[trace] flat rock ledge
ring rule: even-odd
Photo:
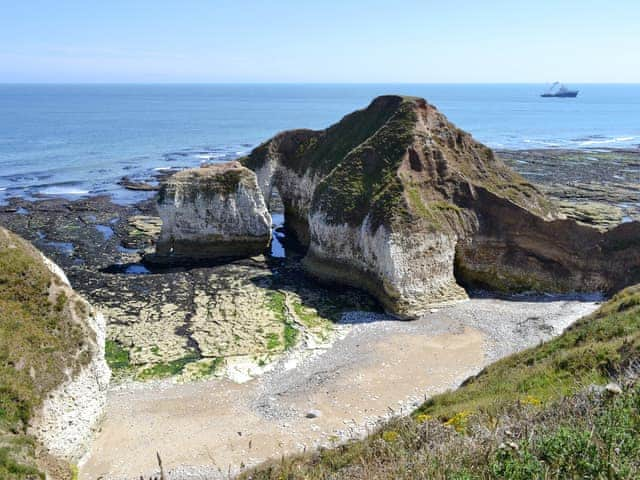
[[[146,262],[152,264],[178,264],[203,262],[224,258],[244,257],[259,254],[266,250],[271,240],[271,219],[254,173],[236,161],[182,171],[172,176],[163,184],[159,193],[157,205],[162,227],[155,254],[145,257]]]

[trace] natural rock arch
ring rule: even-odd
[[[253,191],[269,201],[274,189],[278,189],[284,205],[286,226],[308,250],[304,262],[307,271],[321,280],[351,285],[368,290],[391,312],[401,317],[416,317],[433,307],[467,298],[461,284],[508,291],[536,290],[552,292],[610,290],[640,281],[640,223],[629,223],[604,233],[561,217],[538,189],[503,164],[489,149],[452,124],[438,110],[423,99],[398,96],[377,97],[366,109],[355,111],[325,130],[294,130],[278,134],[239,161],[252,172]]]

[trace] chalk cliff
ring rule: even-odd
[[[418,97],[384,96],[376,98],[367,108],[353,112],[325,130],[296,130],[283,132],[253,150],[239,162],[255,172],[255,183],[251,183],[251,202],[238,204],[234,234],[241,241],[254,223],[262,224],[275,188],[285,207],[285,225],[307,249],[304,265],[308,272],[322,280],[368,289],[391,313],[408,318],[419,316],[432,307],[466,299],[465,285],[511,292],[529,290],[561,292],[572,291],[611,290],[640,281],[640,227],[634,222],[604,233],[562,217],[540,191],[497,159],[491,150],[448,121],[436,108]],[[228,253],[236,252],[233,239],[222,245],[213,233],[227,224],[224,203],[215,195],[182,201],[179,186],[187,177],[191,186],[198,169],[178,174],[170,180],[158,205],[165,223],[158,252],[166,251],[169,243],[184,256],[219,248]],[[176,228],[178,218],[188,218]]]
[[[640,281],[640,222],[623,223],[604,231],[582,224],[570,219],[545,219],[523,210],[507,200],[483,189],[477,189],[474,196],[462,205],[472,210],[480,221],[474,234],[458,242],[456,260],[457,277],[468,285],[505,292],[529,291],[546,292],[597,291],[612,293]]]
[[[66,462],[76,463],[85,452],[104,408],[111,373],[104,359],[105,323],[104,317],[73,290],[61,269],[24,240],[0,227],[0,355],[3,361],[0,373],[3,395],[0,405],[4,414],[0,423],[0,441],[7,435],[32,435],[44,449],[37,457],[39,467],[48,472],[52,478],[67,478]],[[29,464],[33,461],[27,452],[9,448],[9,454],[15,462]]]
[[[239,257],[259,254],[267,248],[271,237],[271,218],[253,172],[237,162],[230,162],[179,172],[168,179],[162,186],[158,200],[158,211],[163,223],[160,237],[157,244],[156,255],[147,259],[159,263],[174,263],[199,261],[227,257]]]
[[[287,225],[309,249],[304,262],[308,272],[322,279],[350,284],[370,290],[391,312],[404,317],[416,317],[432,306],[464,299],[466,295],[460,284],[508,291],[537,290],[541,291],[610,290],[640,281],[640,227],[632,223],[604,233],[562,218],[540,191],[497,159],[491,150],[448,121],[436,108],[420,98],[385,96],[376,98],[366,109],[354,112],[324,131],[298,130],[282,133],[258,147],[241,162],[255,171],[265,198],[270,198],[272,189],[277,188],[285,205]]]

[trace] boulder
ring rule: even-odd
[[[146,260],[156,263],[189,263],[217,259],[223,257],[241,257],[259,254],[268,247],[271,237],[271,218],[253,172],[236,161],[181,171],[168,178],[164,183],[159,194],[157,205],[162,227],[156,248],[156,254]]]

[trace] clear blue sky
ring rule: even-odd
[[[560,79],[567,82],[640,82],[640,0],[541,0],[536,1],[458,0],[323,0],[315,1],[295,0],[199,0],[98,0],[0,0],[0,83],[5,82],[544,82]]]

